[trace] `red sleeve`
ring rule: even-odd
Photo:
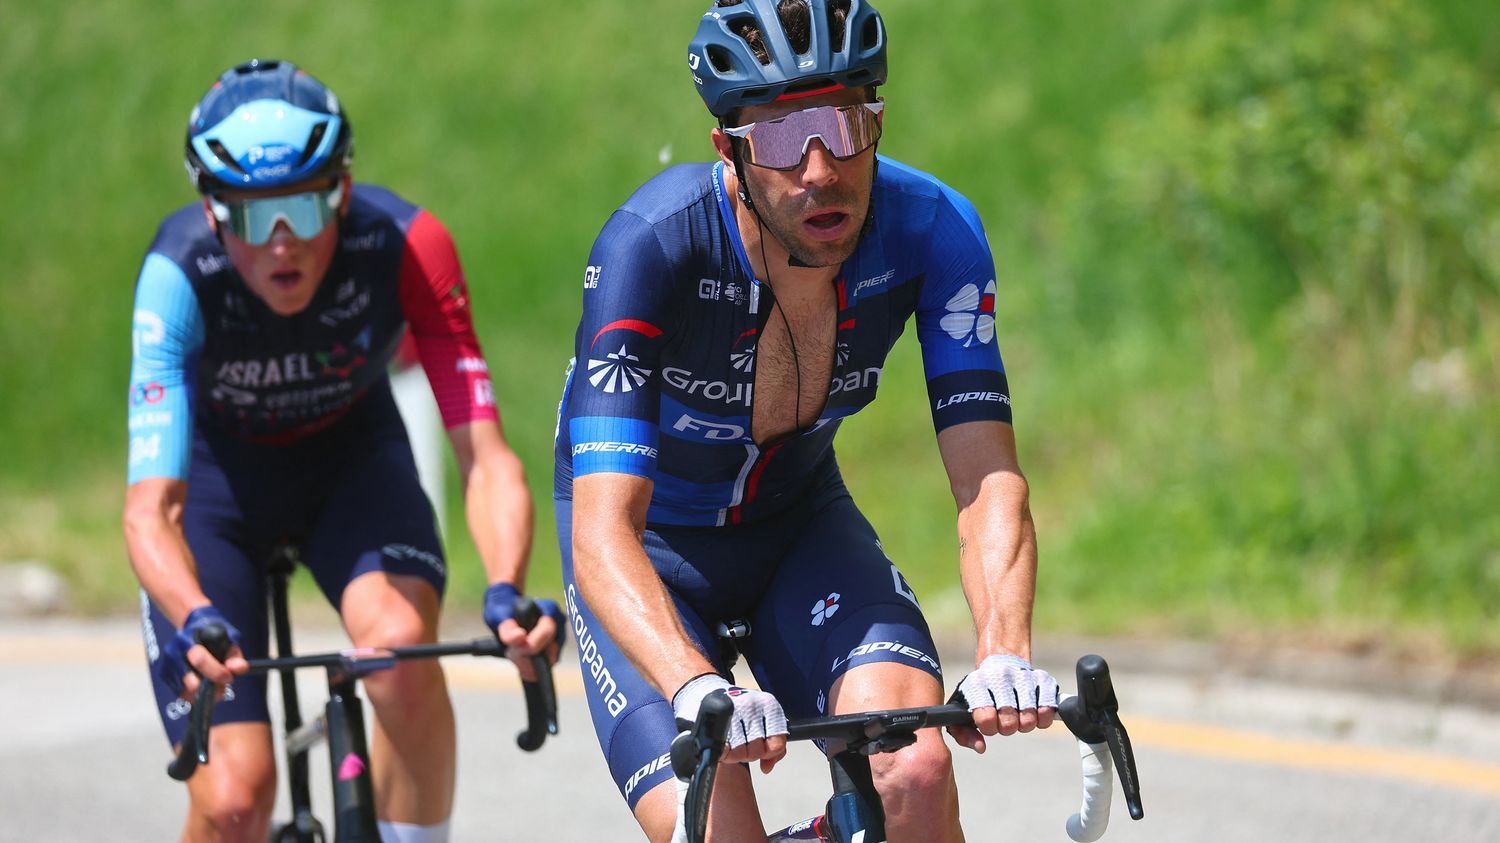
[[[439,221],[424,210],[418,212],[408,229],[399,280],[399,298],[421,361],[447,429],[478,420],[499,420],[492,384],[474,329],[466,284],[452,238]]]

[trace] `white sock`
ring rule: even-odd
[[[382,843],[448,843],[449,837],[450,819],[435,825],[425,826],[413,824],[383,821],[378,821],[378,829]]]

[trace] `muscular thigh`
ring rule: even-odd
[[[815,512],[790,547],[751,618],[752,633],[742,650],[761,687],[776,695],[791,718],[828,713],[828,698],[835,682],[856,667],[888,663],[933,677],[941,686],[941,673],[935,646],[916,597],[895,564],[886,556],[872,528],[840,485],[817,501]]]

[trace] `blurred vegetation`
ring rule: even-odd
[[[1037,623],[1043,629],[1235,636],[1267,630],[1339,641],[1441,642],[1462,652],[1500,647],[1500,443],[1500,101],[1500,9],[1458,0],[1331,0],[1325,3],[1147,0],[1125,6],[1062,0],[885,0],[892,61],[885,153],[935,174],[971,197],[984,217],[1001,275],[1001,333],[1043,552]],[[293,58],[338,91],[357,129],[359,178],[389,185],[446,221],[462,251],[508,431],[528,464],[538,503],[535,590],[557,592],[548,446],[589,243],[610,211],[666,161],[707,159],[709,123],[681,62],[702,1],[591,5],[586,14],[516,1],[311,5],[278,0],[243,9],[177,2],[11,5],[0,35],[0,163],[13,208],[0,235],[9,278],[0,288],[0,441],[0,559],[43,558],[69,575],[83,609],[130,611],[132,582],[119,537],[131,283],[159,218],[193,197],[180,168],[185,114],[221,68],[254,55]],[[949,492],[934,448],[915,343],[904,340],[887,369],[881,400],[847,424],[838,446],[850,485],[932,613],[955,628],[964,624]],[[453,498],[454,601],[473,606],[482,577]]]
[[[1151,91],[1111,118],[1091,169],[1076,173],[1048,206],[1047,326],[1067,326],[1040,337],[1063,376],[1114,356],[1130,368],[1073,396],[1062,420],[1095,419],[1076,436],[1121,456],[1108,471],[1092,470],[1088,515],[1066,536],[1068,557],[1109,557],[1138,576],[1119,612],[1168,593],[1184,604],[1184,618],[1220,632],[1248,622],[1319,622],[1334,635],[1381,636],[1392,623],[1436,627],[1463,649],[1500,642],[1491,620],[1500,614],[1500,501],[1493,478],[1500,457],[1500,168],[1500,97],[1474,60],[1444,45],[1419,3],[1381,2],[1277,3],[1266,14],[1215,16],[1150,52]],[[1082,598],[1094,584],[1074,576],[1070,590]]]

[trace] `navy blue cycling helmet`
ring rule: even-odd
[[[721,119],[737,108],[838,89],[880,85],[886,81],[887,70],[885,29],[878,12],[864,0],[800,0],[808,9],[809,36],[804,50],[799,52],[787,36],[777,10],[781,0],[743,0],[727,5],[714,5],[704,16],[690,45],[688,61],[695,83],[710,112]],[[769,55],[764,60],[758,56],[744,34],[753,27]],[[840,32],[835,22],[834,8],[848,10]]]
[[[258,59],[246,62],[224,72],[191,112],[187,131],[185,161],[190,178],[201,194],[227,189],[249,190],[272,189],[323,175],[341,174],[349,169],[353,155],[352,131],[336,96],[323,84],[290,62]]]

